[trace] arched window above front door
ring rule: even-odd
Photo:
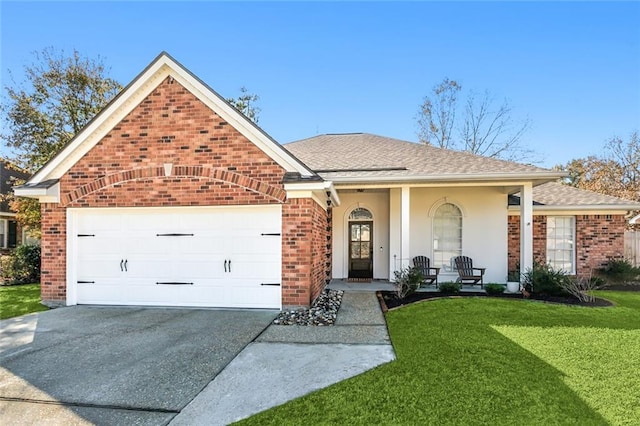
[[[359,207],[352,211],[349,217],[349,220],[369,220],[369,221],[373,219],[371,212],[368,209]]]
[[[462,254],[462,212],[457,206],[451,203],[445,203],[438,207],[433,218],[433,234],[434,266],[444,268],[444,270],[452,270],[452,259]]]

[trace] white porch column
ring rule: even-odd
[[[533,267],[533,210],[532,187],[532,183],[525,183],[522,187],[520,198],[520,272],[524,273]]]
[[[404,268],[410,265],[410,187],[404,185],[401,189],[401,251],[402,267]]]

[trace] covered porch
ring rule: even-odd
[[[387,291],[394,291],[394,283],[388,280],[373,280],[369,282],[356,282],[345,279],[332,279],[326,287],[331,290],[352,291],[368,292]],[[478,285],[470,285],[464,284],[461,288],[460,292],[471,293],[485,293],[485,290]],[[437,286],[432,285],[420,287],[416,292],[438,292]]]
[[[506,283],[508,272],[508,195],[520,192],[523,201],[520,208],[520,270],[524,271],[533,265],[533,235],[532,182],[484,182],[396,185],[335,184],[341,204],[332,209],[332,284],[363,287],[364,282],[349,282],[349,279],[372,280],[371,285],[385,286],[393,280],[394,272],[412,265],[414,256],[427,256],[431,261],[431,266],[439,268],[438,282],[456,281],[458,275],[452,260],[455,256],[462,255],[472,257],[475,266],[486,268],[484,283]],[[478,285],[465,287],[463,291],[482,291]],[[422,291],[435,291],[435,286],[429,286]]]

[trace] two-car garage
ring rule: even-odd
[[[281,305],[282,229],[281,206],[277,204],[252,206],[138,208],[89,208],[67,209],[67,275],[68,283],[67,304],[143,305],[280,309]]]

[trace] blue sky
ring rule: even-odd
[[[627,138],[640,124],[640,2],[355,2],[351,3],[321,2],[0,2],[2,87],[9,84],[7,70],[20,80],[23,66],[32,62],[32,52],[50,46],[70,52],[74,47],[89,57],[102,57],[111,68],[110,75],[125,85],[164,49],[223,96],[237,96],[242,85],[260,96],[260,126],[282,144],[321,133],[367,132],[413,141],[417,140],[415,116],[423,97],[446,76],[462,83],[464,89],[489,90],[498,101],[509,98],[516,119],[530,118],[533,126],[522,141],[545,157],[543,167],[602,152],[604,141],[615,135]]]

